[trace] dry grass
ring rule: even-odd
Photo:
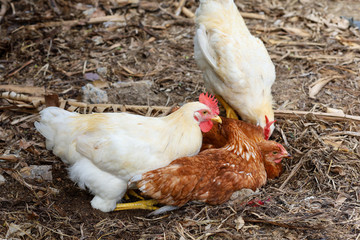
[[[21,1],[9,1],[0,29],[0,58],[0,80],[2,92],[14,90],[13,85],[17,86],[18,99],[0,98],[0,173],[7,181],[0,187],[0,238],[16,237],[22,239],[266,239],[360,239],[360,177],[359,122],[351,119],[322,118],[309,114],[295,118],[278,114],[277,130],[272,137],[287,146],[294,158],[285,162],[285,171],[279,179],[273,180],[247,199],[238,199],[220,206],[209,206],[193,203],[166,215],[148,218],[145,211],[131,211],[111,213],[103,213],[90,208],[90,194],[78,189],[67,177],[65,165],[45,149],[43,139],[32,127],[38,112],[45,104],[44,93],[57,93],[67,109],[80,112],[126,110],[145,115],[168,114],[168,108],[151,109],[147,106],[170,106],[192,100],[204,90],[201,73],[194,62],[192,44],[195,27],[188,11],[194,12],[198,3],[190,0],[184,2],[186,9],[178,15],[176,1],[146,2],[127,4],[123,1],[97,1],[100,9],[89,20],[82,12],[86,7],[75,2],[55,0],[30,2]],[[347,26],[341,19],[333,16],[326,9],[339,13],[339,5],[346,9],[350,3],[356,8],[357,1],[293,1],[247,0],[237,2],[252,33],[264,41],[276,66],[277,78],[273,90],[276,109],[326,113],[333,108],[342,110],[345,114],[360,116],[360,79],[359,69],[360,53],[359,30]],[[74,101],[81,102],[81,87],[93,80],[86,73],[97,73],[101,81],[93,82],[108,92],[110,106],[72,105]],[[52,165],[53,182],[24,180],[19,173],[27,165]],[[111,13],[120,15],[116,24],[110,25],[100,18]],[[251,200],[263,200],[265,205],[245,204]],[[95,1],[81,1],[95,6]],[[119,81],[128,83],[122,86]],[[138,107],[124,105],[143,105]]]

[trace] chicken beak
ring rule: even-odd
[[[283,158],[291,158],[291,154],[287,153]]]
[[[222,123],[222,119],[220,118],[221,117],[217,115],[212,118],[211,119],[211,120],[220,124]]]

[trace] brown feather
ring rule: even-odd
[[[248,188],[254,190],[262,186],[266,183],[267,178],[273,178],[279,176],[281,171],[281,165],[277,164],[270,159],[264,159],[275,151],[279,151],[280,144],[273,141],[269,141],[265,140],[262,128],[237,120],[222,118],[223,124],[215,124],[210,132],[204,134],[203,151],[195,156],[176,159],[167,166],[142,174],[142,179],[137,182],[137,186],[142,192],[142,194],[157,200],[163,204],[170,205],[181,206],[190,201],[198,200],[212,205],[221,204],[229,200],[229,199],[234,192],[244,188]]]
[[[219,148],[225,146],[228,140],[227,137],[227,131],[241,131],[249,138],[255,141],[260,147],[262,153],[269,151],[268,147],[270,147],[270,151],[275,146],[268,146],[268,141],[264,137],[264,133],[262,128],[243,121],[220,117],[222,118],[222,124],[214,124],[213,128],[208,132],[203,134],[203,144],[200,151],[206,150],[204,149]],[[267,174],[269,179],[273,179],[280,176],[282,172],[282,164],[267,160],[265,157],[264,163]]]
[[[140,190],[144,185],[146,190],[142,190],[144,195],[154,198],[163,204],[181,206],[190,201],[196,200],[211,204],[220,204],[226,202],[234,192],[243,188],[250,188],[254,190],[266,183],[266,173],[263,164],[259,161],[247,161],[242,159],[237,155],[224,149],[210,149],[204,151],[197,155],[192,157],[186,157],[175,160],[168,166],[148,172],[142,175],[142,180],[137,183]],[[155,193],[160,190],[162,196],[155,196]],[[177,184],[173,184],[175,178]]]

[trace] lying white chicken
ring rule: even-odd
[[[84,114],[72,113],[56,107],[50,107],[41,111],[41,122],[35,122],[35,127],[46,139],[46,146],[48,150],[52,150],[55,155],[61,158],[63,162],[70,165],[69,170],[70,178],[82,188],[87,187],[95,196],[91,202],[92,207],[105,212],[114,210],[117,202],[121,200],[127,189],[128,180],[135,175],[166,166],[173,160],[182,157],[195,155],[199,152],[202,142],[202,135],[201,131],[206,132],[210,130],[213,124],[211,120],[221,121],[218,115],[219,111],[216,99],[202,93],[199,98],[199,102],[188,103],[173,113],[165,117],[147,117],[126,113],[108,113]]]
[[[203,71],[206,88],[215,95],[225,108],[228,117],[237,119],[237,112],[244,121],[259,125],[264,128],[266,134],[266,138],[269,138],[274,128],[273,124],[274,116],[272,105],[271,87],[275,80],[275,68],[264,45],[261,40],[251,35],[244,22],[233,0],[200,0],[200,4],[196,12],[196,33],[194,41],[195,59],[199,68]]]

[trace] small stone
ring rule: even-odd
[[[52,171],[52,166],[50,165],[30,165],[30,166],[22,168],[20,171],[21,176],[25,179],[43,180],[48,181],[52,181],[52,174],[51,169]]]
[[[106,91],[100,89],[89,83],[82,87],[83,95],[83,101],[88,103],[95,104],[107,103],[108,101],[108,96]]]
[[[5,184],[6,180],[3,176],[3,175],[0,174],[0,185],[1,185]]]
[[[92,41],[96,44],[94,45],[99,45],[103,43],[104,43],[103,38],[100,36],[94,36],[92,39]]]
[[[85,73],[84,76],[85,79],[88,80],[92,81],[97,80],[101,79],[100,78],[100,76],[96,73]]]
[[[97,69],[97,73],[104,76],[107,74],[107,68],[105,67],[100,67],[98,68]]]
[[[83,14],[86,16],[89,16],[93,14],[94,14],[94,12],[98,9],[94,8],[90,8],[84,11],[83,10]]]

